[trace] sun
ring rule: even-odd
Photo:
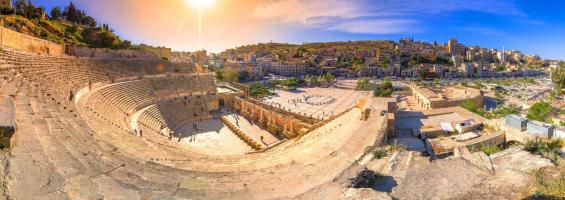
[[[200,9],[210,6],[213,4],[214,4],[215,0],[186,0],[187,2],[196,7]]]

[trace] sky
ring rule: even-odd
[[[121,38],[130,40],[136,43],[170,47],[179,51],[192,51],[205,48],[211,52],[219,52],[229,48],[249,44],[272,42],[292,43],[366,40],[397,40],[408,36],[421,41],[446,43],[453,36],[466,45],[479,45],[486,48],[509,49],[516,49],[528,54],[535,54],[547,59],[565,59],[565,1],[559,0],[215,0],[214,4],[202,9],[202,40],[198,41],[198,9],[184,0],[72,0],[75,4],[100,22],[108,24]],[[49,10],[55,6],[66,6],[70,0],[30,0],[36,5],[44,6]]]

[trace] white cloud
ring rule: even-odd
[[[312,18],[321,17],[327,17],[338,16],[344,18],[350,18],[362,16],[368,14],[360,12],[363,8],[361,3],[349,0],[272,0],[257,7],[252,14],[253,17],[261,19],[277,19],[286,22],[300,22],[304,23]]]
[[[268,0],[253,11],[251,16],[257,19],[266,20],[277,23],[293,23],[301,25],[307,28],[314,28],[326,30],[354,33],[379,34],[404,33],[414,33],[419,22],[417,17],[426,15],[426,16],[449,12],[462,11],[472,11],[489,13],[499,15],[523,15],[512,0],[482,0],[478,1],[474,0]]]
[[[382,34],[405,33],[413,33],[418,32],[416,27],[417,21],[413,20],[399,19],[372,19],[370,20],[359,20],[347,21],[336,24],[327,28],[329,30],[342,31],[351,33],[372,34]]]

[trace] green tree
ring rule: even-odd
[[[389,78],[388,76],[384,78],[383,83],[376,87],[375,88],[373,91],[373,95],[377,97],[389,97],[391,96],[393,91],[393,86],[390,77]]]
[[[412,60],[408,61],[408,65],[407,63],[408,67],[411,67],[417,64],[418,63],[414,60]]]
[[[419,78],[420,80],[424,80],[426,77],[427,72],[423,69],[420,69],[419,72]]]
[[[79,20],[79,15],[80,15],[79,11],[76,7],[72,1],[71,1],[68,6],[67,6],[62,14],[62,17],[68,21],[75,23],[77,23]]]
[[[278,80],[268,80],[267,83],[270,88],[274,88],[280,84],[280,81]]]
[[[261,97],[268,94],[269,93],[266,87],[262,84],[258,83],[255,83],[250,85],[250,95],[254,97]]]
[[[551,121],[551,114],[555,109],[549,103],[545,102],[536,102],[529,110],[527,116],[526,116],[529,120],[533,120],[550,123]]]
[[[15,10],[17,15],[19,15],[23,16],[27,18],[28,14],[27,12],[28,10],[29,2],[26,0],[16,0],[15,4],[14,5]]]
[[[358,72],[359,71],[361,70],[362,66],[362,65],[358,63],[354,63],[353,65],[352,63],[351,69]]]
[[[560,96],[562,93],[562,89],[565,88],[565,66],[560,69],[556,69],[552,70],[551,77],[551,79],[554,85],[554,89],[556,93],[557,96]]]
[[[224,76],[223,78],[224,72],[220,70],[219,70],[217,71],[216,72],[216,79],[219,80],[223,80]]]
[[[4,8],[0,8],[0,15],[10,15],[14,13],[14,9],[12,8],[2,7]]]
[[[386,89],[392,89],[393,87],[393,85],[390,77],[388,76],[386,76],[383,81],[383,87]]]
[[[61,8],[59,7],[53,7],[50,12],[50,15],[51,19],[55,19],[56,20],[60,19],[62,14],[61,12]]]
[[[240,82],[247,81],[250,77],[250,76],[249,72],[245,71],[241,71],[240,73],[239,71],[239,80]]]
[[[132,47],[132,42],[128,40],[123,40],[125,41],[121,41],[117,46],[118,49],[128,49]]]
[[[227,82],[237,82],[239,79],[239,73],[234,71],[227,71],[229,72],[224,72],[223,75],[223,80]]]
[[[390,63],[390,59],[386,58],[380,63],[379,67],[380,66],[382,68],[386,68],[388,67]]]
[[[17,15],[19,15],[29,19],[38,19],[44,16],[41,15],[44,14],[45,8],[43,7],[36,7],[28,0],[16,0],[14,7]]]
[[[84,16],[81,21],[81,25],[82,24],[89,27],[93,27],[97,26],[97,22],[96,21],[93,17],[89,16]]]
[[[288,89],[292,89],[298,86],[299,82],[299,79],[297,78],[289,78],[291,79],[287,79],[280,82],[281,85]]]

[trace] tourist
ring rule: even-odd
[[[69,101],[72,101],[74,95],[72,90],[70,91],[69,92]]]

